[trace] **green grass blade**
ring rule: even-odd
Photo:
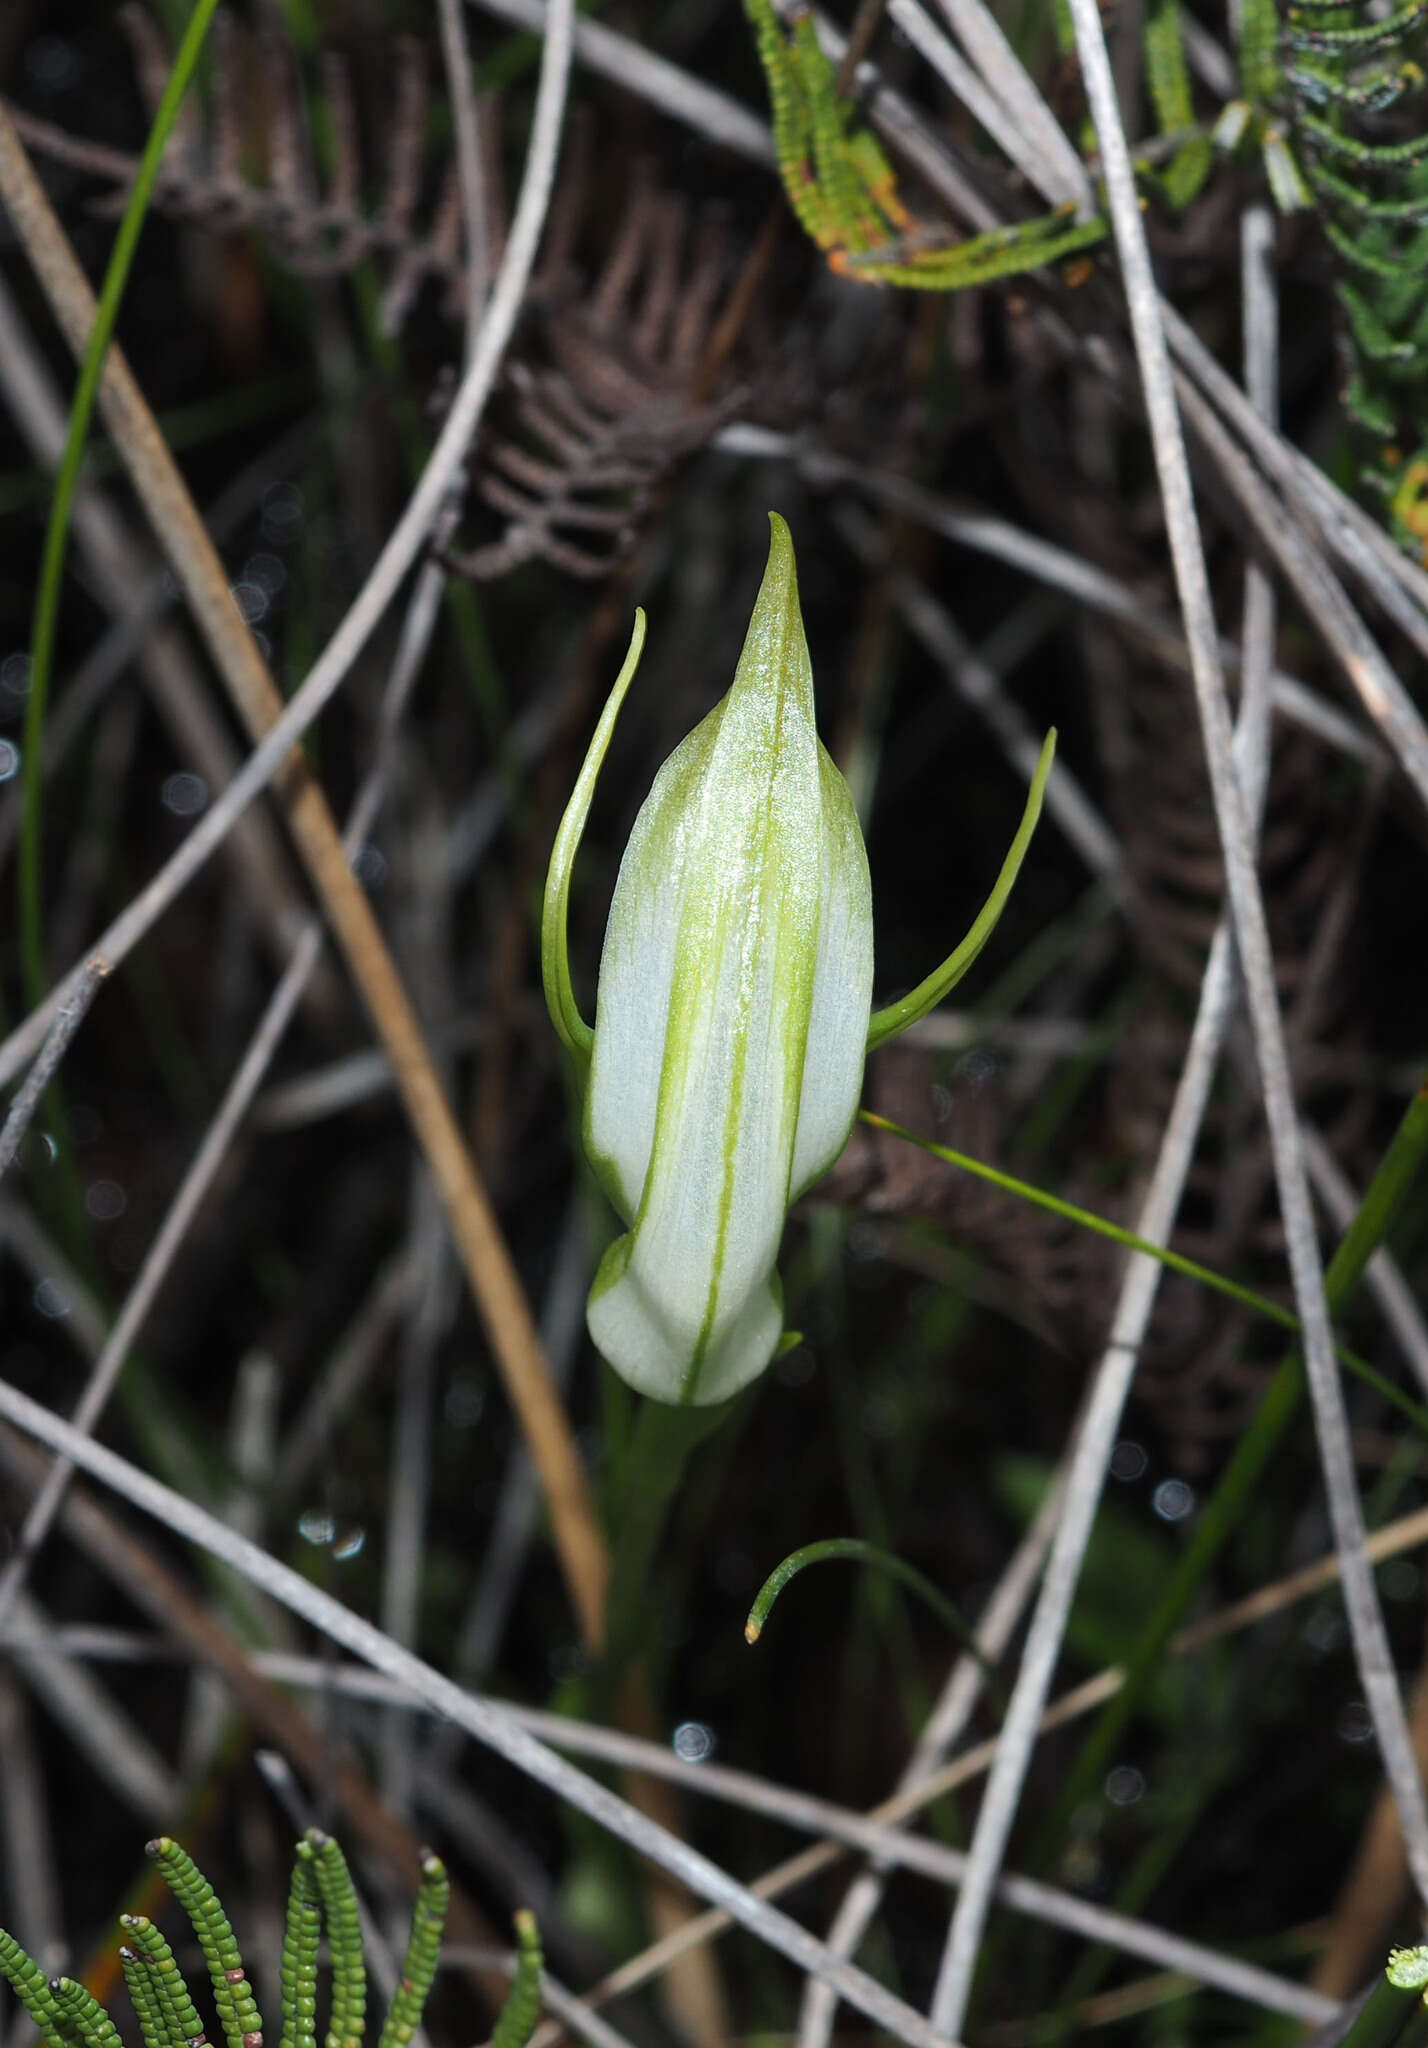
[[[67,540],[84,447],[120,305],[169,136],[196,66],[218,0],[196,0],[149,134],[117,234],[81,363],[47,526],[31,634],[31,660],[22,767],[22,815],[18,865],[22,964],[29,1001],[37,1004],[46,993],[41,890],[41,768],[45,718]]]
[[[959,1151],[919,1136],[873,1111],[860,1110],[860,1121],[901,1139],[1035,1206],[1130,1249],[1151,1256],[1164,1266],[1194,1280],[1272,1322],[1297,1333],[1300,1326],[1292,1312],[1257,1292],[1105,1218]],[[1400,1411],[1421,1433],[1428,1437],[1428,1410],[1405,1394],[1366,1361],[1340,1345],[1335,1352],[1341,1363]],[[1420,1120],[1428,1134],[1428,1108],[1420,1109]],[[1421,1090],[1414,1104],[1426,1102]],[[1374,1247],[1370,1243],[1364,1263]],[[1326,1288],[1334,1267],[1326,1275]]]
[[[1428,2017],[1424,2005],[1425,1990],[1428,1986],[1428,1946],[1391,1950],[1386,1969],[1376,1982],[1340,2043],[1340,2048],[1418,2048],[1428,2034]]]
[[[1072,1811],[1099,1784],[1165,1647],[1200,1583],[1216,1560],[1258,1487],[1267,1464],[1299,1407],[1304,1388],[1303,1368],[1297,1353],[1282,1360],[1217,1484],[1197,1518],[1187,1546],[1125,1666],[1125,1682],[1087,1735],[1058,1801],[1050,1832],[1058,1834]],[[1331,1312],[1340,1308],[1355,1288],[1428,1151],[1428,1090],[1425,1086],[1413,1097],[1347,1230],[1325,1271],[1325,1290]]]

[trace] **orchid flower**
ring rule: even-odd
[[[848,786],[817,737],[811,666],[798,600],[793,548],[785,521],[771,513],[771,551],[731,689],[662,766],[633,827],[616,882],[603,948],[593,1031],[575,1002],[566,949],[571,874],[602,762],[643,648],[646,620],[638,610],[629,652],[605,707],[555,841],[545,892],[541,958],[549,1013],[573,1061],[582,1096],[585,1152],[627,1229],[604,1253],[588,1300],[587,1321],[596,1348],[631,1386],[668,1404],[721,1403],[759,1375],[786,1343],[777,1257],[788,1208],[839,1157],[857,1112],[866,1053],[929,1012],[969,968],[997,923],[1036,825],[1056,735],[1047,735],[1020,827],[991,896],[961,945],[916,989],[886,1010],[872,1011],[873,929],[867,856]]]

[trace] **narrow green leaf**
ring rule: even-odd
[[[35,600],[22,768],[21,827],[18,863],[22,964],[29,1001],[37,1004],[46,992],[41,881],[41,772],[47,702],[69,529],[84,447],[122,297],[167,144],[200,54],[218,0],[196,0],[151,127],[115,240],[81,363],[64,446],[56,476]]]
[[[899,1138],[1047,1212],[1063,1218],[1136,1252],[1140,1252],[1285,1328],[1298,1332],[1300,1324],[1292,1312],[1265,1296],[1107,1219],[961,1152],[922,1137],[873,1112],[862,1109],[859,1120]],[[1413,1401],[1374,1367],[1344,1346],[1335,1347],[1339,1361],[1399,1410],[1422,1433],[1428,1437],[1428,1409]]]

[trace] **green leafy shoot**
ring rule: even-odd
[[[281,1960],[282,2048],[316,2048],[318,1973],[324,1918],[332,1964],[331,2021],[325,2048],[361,2048],[367,1984],[357,1900],[341,1850],[333,1839],[314,1828],[296,1845]],[[146,1845],[190,1922],[210,1975],[226,2048],[263,2048],[263,2026],[236,1939],[212,1885],[178,1843],[164,1835]],[[120,1963],[145,2048],[206,2048],[208,2035],[173,1950],[155,1923],[145,1915],[123,1915]],[[29,2013],[48,2048],[122,2048],[122,2038],[111,2016],[82,1985],[63,1978],[51,1982],[14,1938],[0,1929],[0,1973]],[[423,1851],[421,1881],[403,1970],[381,2038],[381,2048],[405,2048],[419,2026],[436,1970],[451,1887],[442,1862]],[[530,2025],[508,2038],[513,2048],[528,2039],[539,2003],[539,1946],[532,1923],[521,1953],[536,1958],[517,1982],[530,2003]]]

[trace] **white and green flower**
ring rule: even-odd
[[[867,856],[847,785],[817,738],[811,667],[798,601],[792,544],[784,520],[772,513],[770,555],[731,690],[664,763],[637,818],[618,875],[602,955],[594,1030],[582,1019],[571,985],[565,941],[571,873],[600,768],[644,643],[645,617],[638,611],[630,650],[600,720],[554,846],[545,895],[541,954],[548,1005],[583,1087],[585,1149],[628,1230],[605,1253],[588,1300],[588,1325],[597,1348],[631,1386],[668,1403],[722,1402],[762,1372],[785,1339],[776,1261],[788,1208],[840,1154],[857,1111],[865,1054],[933,1008],[969,967],[998,920],[1036,823],[1055,738],[1049,734],[1020,828],[991,897],[959,949],[901,1003],[872,1014],[873,929]]]

